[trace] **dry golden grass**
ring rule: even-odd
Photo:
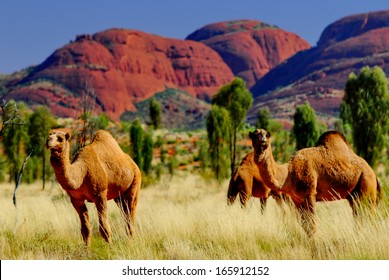
[[[47,187],[47,191],[41,191],[41,185],[21,185],[17,195],[18,206],[16,210],[12,203],[13,185],[3,183],[0,187],[0,259],[133,259],[142,260],[183,259],[203,260],[237,259],[267,259],[271,260],[292,259],[302,260],[311,259],[389,259],[389,208],[387,199],[381,201],[377,218],[371,218],[358,225],[353,218],[350,209],[346,201],[317,203],[318,230],[314,243],[308,240],[299,223],[293,210],[287,210],[285,215],[271,198],[269,200],[266,212],[261,216],[257,199],[251,199],[248,209],[241,209],[238,204],[228,208],[226,201],[227,181],[220,184],[204,180],[199,176],[184,174],[179,174],[170,181],[166,177],[157,184],[141,190],[136,218],[135,235],[131,240],[126,236],[124,223],[114,202],[109,202],[109,218],[113,233],[113,243],[108,245],[99,237],[96,212],[92,204],[88,204],[93,230],[92,248],[88,251],[84,246],[79,229],[78,216],[59,186]]]

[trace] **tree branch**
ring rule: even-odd
[[[19,172],[18,177],[18,181],[16,183],[15,189],[13,195],[13,203],[16,208],[17,208],[16,197],[16,193],[19,187],[22,177],[25,166],[28,160],[32,154],[33,153],[33,149],[28,156],[25,159]]]

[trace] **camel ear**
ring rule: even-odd
[[[249,132],[249,138],[252,139],[253,137],[253,133],[251,132]]]
[[[67,132],[65,135],[65,139],[68,141],[71,137],[71,132]]]
[[[269,132],[267,132],[267,137],[270,138],[271,137],[271,133]]]

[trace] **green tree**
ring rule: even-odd
[[[351,125],[353,142],[357,154],[364,158],[370,165],[374,166],[382,155],[382,150],[388,146],[385,142],[385,138],[388,134],[389,128],[389,102],[388,83],[385,74],[381,68],[376,66],[372,68],[368,67],[362,68],[358,77],[353,73],[350,74],[345,87],[345,93],[340,108],[340,116],[344,123]]]
[[[211,166],[218,180],[222,179],[227,176],[224,175],[222,161],[223,163],[223,148],[226,142],[225,139],[228,138],[230,127],[230,116],[228,111],[224,108],[220,107],[216,105],[213,105],[212,108],[207,116],[206,121],[207,132],[209,144],[211,161]]]
[[[261,128],[267,130],[265,131],[269,131],[270,119],[270,112],[268,108],[265,108],[258,111],[256,128]]]
[[[143,170],[147,176],[149,174],[151,170],[153,157],[153,142],[152,137],[150,133],[146,133],[144,136],[143,141],[142,151],[143,165]]]
[[[320,133],[319,126],[316,119],[315,113],[313,109],[307,101],[305,104],[297,107],[294,116],[294,124],[292,130],[294,136],[296,141],[296,148],[297,150],[308,147],[314,146],[318,138]]]
[[[55,124],[55,120],[49,109],[46,107],[37,107],[34,112],[29,118],[28,125],[28,134],[30,138],[28,151],[33,150],[34,157],[39,157],[41,160],[41,174],[43,182],[42,189],[45,190],[46,172],[47,170],[51,170],[48,165],[46,161],[48,152],[45,148],[45,143],[50,130]]]
[[[137,119],[135,120],[134,120],[130,128],[130,139],[131,143],[130,152],[133,159],[137,164],[140,169],[142,170],[143,165],[142,150],[143,134],[144,132],[141,124],[139,120]]]
[[[26,123],[25,122],[21,117],[18,110],[17,105],[12,99],[9,103],[5,100],[3,98],[0,102],[1,115],[1,119],[0,136],[2,136],[6,127],[10,125],[23,125]]]
[[[209,166],[210,155],[209,154],[209,143],[205,142],[207,141],[202,140],[199,144],[198,159],[200,162],[200,167],[203,174]]]
[[[230,128],[228,132],[228,139],[230,154],[230,165],[231,173],[232,175],[235,169],[236,159],[236,146],[238,133],[241,129],[248,110],[251,106],[253,101],[252,95],[246,87],[245,82],[239,78],[235,78],[232,82],[222,87],[212,99],[212,104],[217,105],[226,109],[230,117],[228,119],[230,123]]]
[[[150,102],[149,108],[151,121],[152,125],[154,129],[158,129],[161,128],[162,121],[161,108],[160,104],[158,102],[155,98],[152,98]]]
[[[26,154],[26,149],[28,144],[27,129],[27,125],[19,125],[19,122],[11,122],[3,132],[3,138],[4,152],[7,157],[8,166],[9,170],[10,180],[17,182],[19,170],[27,153]],[[9,104],[10,108],[15,108],[20,120],[25,119],[26,114],[21,113],[27,110],[25,105],[21,103],[15,104],[12,100]]]

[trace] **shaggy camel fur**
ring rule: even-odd
[[[237,196],[239,193],[240,202],[242,207],[245,207],[247,203],[251,196],[255,197],[260,199],[261,209],[262,214],[265,209],[268,197],[271,196],[276,200],[279,205],[281,205],[283,200],[285,200],[285,195],[278,191],[271,189],[265,185],[257,167],[254,161],[254,152],[250,152],[243,158],[239,166],[235,171],[233,175],[230,180],[229,185],[227,196],[227,202],[230,206],[234,203]],[[282,164],[280,173],[281,171],[286,177],[287,171],[287,164]]]
[[[248,135],[252,140],[255,155],[254,160],[266,184],[273,189],[289,195],[300,213],[302,220],[302,224],[309,237],[316,232],[315,213],[315,201],[330,201],[342,199],[347,199],[352,209],[354,216],[358,215],[359,206],[368,206],[373,212],[382,194],[381,188],[374,172],[365,160],[355,154],[343,135],[336,131],[329,131],[320,136],[316,146],[299,150],[288,162],[288,173],[286,177],[276,177],[279,167],[274,160],[270,143],[270,134],[262,129],[258,129]]]
[[[84,241],[89,248],[91,240],[91,228],[87,208],[84,201],[95,203],[98,212],[99,222],[99,230],[102,237],[109,243],[111,239],[111,231],[107,217],[107,200],[114,199],[122,211],[126,220],[128,234],[132,236],[133,232],[132,226],[134,222],[135,213],[141,184],[141,173],[138,167],[131,157],[122,151],[115,139],[107,132],[101,130],[97,132],[91,144],[81,149],[71,163],[69,158],[70,152],[70,139],[71,135],[70,130],[64,129],[51,130],[47,139],[46,146],[51,152],[50,162],[55,172],[57,180],[65,191],[69,194],[72,204],[79,216],[81,223],[81,233]]]

